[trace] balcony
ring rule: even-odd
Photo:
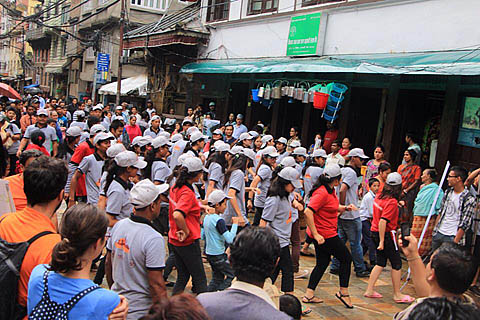
[[[38,27],[36,28],[27,30],[25,35],[26,39],[26,41],[33,41],[41,39],[47,37],[46,32],[46,28],[42,27]]]

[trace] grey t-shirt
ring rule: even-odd
[[[58,141],[56,130],[50,126],[46,125],[48,126],[41,128],[39,128],[36,123],[32,125],[28,126],[25,132],[24,137],[24,138],[29,139],[30,139],[32,133],[37,130],[41,130],[45,135],[45,141],[43,145],[50,153],[52,149],[52,141]]]
[[[178,159],[181,154],[183,154],[185,148],[187,143],[187,141],[186,141],[182,139],[182,140],[177,141],[173,146],[169,165],[171,170],[174,170],[178,163]]]
[[[151,181],[153,182],[157,181],[161,183],[165,183],[168,177],[171,175],[172,171],[167,165],[165,161],[161,160],[155,160],[152,164],[151,177]]]
[[[221,165],[216,162],[212,162],[209,167],[208,170],[208,182],[213,181],[214,183],[214,188],[217,189],[223,189],[224,173],[223,173]]]
[[[149,128],[147,128],[144,132],[143,136],[152,136],[150,137],[155,138],[159,136],[162,131],[163,133],[163,129],[159,127],[159,129],[157,133],[154,132],[151,128],[150,126]]]
[[[119,178],[114,178],[107,191],[107,203],[105,211],[109,214],[114,215],[117,220],[121,220],[130,217],[133,211],[133,206],[130,202],[130,193],[129,189],[128,184],[123,181]]]
[[[87,203],[96,205],[98,202],[100,190],[100,182],[102,174],[102,169],[104,164],[104,160],[97,154],[95,153],[83,158],[78,168],[81,173],[85,174],[85,182],[87,194]]]
[[[279,155],[276,160],[276,163],[279,164],[280,164],[282,160],[286,157],[290,155],[290,152],[284,151],[283,153],[279,154]]]
[[[10,133],[11,136],[18,134],[21,134],[21,132],[17,125],[14,123],[10,123],[7,127],[5,131],[9,133]],[[17,140],[12,143],[12,144],[7,150],[9,155],[16,154],[16,153],[18,150],[20,144],[20,140]]]
[[[349,187],[346,192],[345,205],[353,204],[358,207],[359,203],[358,194],[359,180],[356,171],[352,168],[348,166],[341,169],[342,175],[342,179],[341,184],[345,184]],[[341,219],[350,220],[356,219],[360,217],[359,211],[345,211],[340,217]],[[340,184],[339,188],[342,186]]]
[[[227,194],[230,189],[236,190],[236,197],[235,197],[241,213],[244,217],[245,220],[248,224],[248,220],[246,216],[245,203],[245,175],[242,170],[238,169],[233,171],[230,177],[229,182],[227,186],[225,191]],[[231,218],[237,216],[237,215],[232,205],[230,199],[227,204],[227,208],[222,218],[224,219],[227,225],[233,224]]]
[[[316,166],[309,166],[306,170],[304,175],[303,177],[303,181],[305,194],[304,199],[305,197],[305,203],[308,204],[309,198],[309,194],[312,189],[313,185],[318,181],[318,179],[323,172],[323,168]]]
[[[263,208],[265,205],[266,197],[269,186],[270,188],[272,174],[272,170],[268,165],[264,164],[262,164],[259,168],[257,174],[260,178],[261,180],[258,186],[258,187],[261,191],[261,193],[259,194],[255,193],[254,202],[254,206],[257,207]]]
[[[275,233],[279,239],[279,243],[281,248],[289,245],[290,241],[292,226],[292,208],[290,204],[290,197],[271,196],[266,198],[265,205],[262,215],[262,219],[268,222],[269,227],[272,228]]]
[[[112,258],[112,274],[114,283],[112,287],[113,291],[126,297],[129,303],[129,307],[127,319],[138,319],[147,313],[152,304],[148,279],[148,270],[162,270],[165,266],[165,246],[163,237],[151,225],[147,219],[140,217],[134,216],[120,221],[114,225],[111,231],[111,236],[108,241],[107,246],[107,250],[111,252]]]
[[[87,123],[85,122],[73,121],[70,125],[70,127],[76,126],[82,129],[82,131],[84,131],[88,129]]]

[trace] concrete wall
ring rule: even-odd
[[[403,52],[434,51],[477,48],[480,37],[480,29],[477,25],[480,1],[476,0],[453,1],[449,0],[386,0],[367,4],[347,7],[339,5],[334,8],[330,5],[324,12],[328,13],[324,51],[324,55],[337,54],[353,54]],[[209,44],[201,53],[201,57],[220,59],[233,58],[279,57],[286,56],[286,46],[291,16],[321,11],[324,6],[300,8],[297,4],[297,11],[293,12],[294,0],[279,0],[279,14],[267,14],[250,16],[246,16],[248,0],[231,2],[230,7],[230,21],[212,23],[211,35]]]

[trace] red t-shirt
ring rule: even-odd
[[[337,138],[338,134],[338,130],[336,129],[334,130],[327,130],[324,136],[324,139],[323,148],[326,152],[328,154],[332,153],[331,152],[331,145]]]
[[[93,145],[92,145],[88,139],[87,140],[78,145],[78,146],[75,150],[70,161],[74,163],[78,166],[80,164],[84,157],[88,156],[94,153],[95,150]],[[79,196],[86,196],[85,176],[83,173],[80,178],[77,181],[76,195]]]
[[[170,227],[169,234],[169,241],[172,245],[179,246],[188,246],[201,237],[200,220],[200,206],[192,186],[185,185],[180,188],[172,187],[170,191],[169,220]],[[184,216],[186,224],[190,232],[187,238],[182,242],[178,241],[176,233],[179,229],[173,217],[173,211],[180,211]]]
[[[331,238],[337,235],[338,215],[339,201],[336,195],[335,191],[328,193],[325,187],[322,186],[315,190],[307,206],[314,212],[313,218],[318,233],[326,239]],[[312,237],[311,231],[307,230],[308,235]]]
[[[46,156],[50,156],[50,154],[44,146],[39,146],[35,144],[31,143],[26,147],[25,151],[26,150],[29,150],[34,149],[38,150],[45,154]]]
[[[126,129],[128,136],[129,134],[130,141],[133,141],[134,138],[138,136],[142,136],[142,132],[139,126],[137,125],[133,126],[129,125],[126,125],[125,127],[125,131]]]
[[[373,211],[373,218],[372,222],[371,231],[378,232],[379,230],[378,226],[381,218],[387,221],[387,224],[385,232],[389,232],[397,229],[398,220],[399,216],[398,201],[394,198],[389,198],[383,199],[377,198],[374,200]]]

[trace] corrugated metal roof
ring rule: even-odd
[[[184,8],[167,14],[161,17],[159,21],[146,25],[140,27],[129,32],[125,34],[125,38],[129,38],[138,37],[160,33],[170,30],[174,30],[178,26],[192,20],[192,18],[199,14],[200,8],[199,2],[197,2]]]

